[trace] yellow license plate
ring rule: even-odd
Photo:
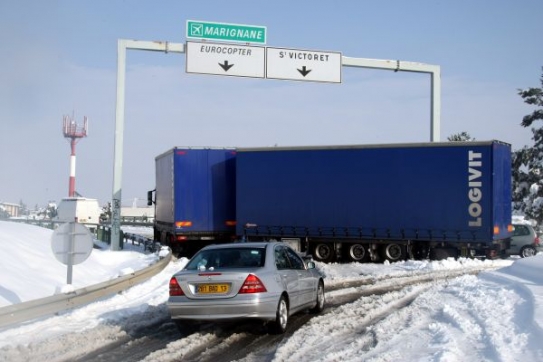
[[[229,285],[227,284],[201,284],[197,286],[197,293],[200,294],[223,294],[228,292],[229,290]]]

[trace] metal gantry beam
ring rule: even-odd
[[[353,58],[342,56],[342,66],[368,68],[411,72],[431,74],[431,99],[430,112],[431,116],[430,133],[430,142],[436,142],[440,141],[440,128],[441,106],[441,79],[440,66],[414,62],[395,60],[385,60],[361,58]]]
[[[169,53],[186,53],[185,43],[174,43],[158,41],[146,41],[118,39],[117,87],[116,118],[114,144],[114,161],[111,230],[111,250],[121,250],[121,243],[120,230],[122,190],[123,139],[124,127],[125,91],[126,59],[126,53],[127,49],[154,51]],[[342,56],[342,66],[367,68],[424,73],[431,74],[431,111],[430,142],[440,141],[441,86],[440,66],[413,62],[346,57]]]

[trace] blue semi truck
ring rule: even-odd
[[[177,179],[158,167],[164,160],[157,156],[157,176],[155,230],[156,238],[178,249],[195,250],[209,242],[230,242],[236,240],[282,240],[300,251],[310,254],[318,261],[399,261],[407,258],[424,259],[438,259],[461,256],[494,258],[502,255],[509,246],[511,234],[511,145],[497,141],[348,146],[290,147],[186,150],[185,158],[195,150],[218,162],[206,163],[201,159],[177,169]],[[175,210],[179,208],[194,214],[193,221],[186,217],[163,219],[161,209]],[[201,208],[208,210],[207,214],[194,211]]]

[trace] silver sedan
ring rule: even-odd
[[[203,248],[191,259],[184,269],[178,272],[171,278],[169,286],[169,298],[167,304],[172,320],[181,327],[185,321],[207,321],[216,322],[239,319],[253,319],[267,322],[271,333],[283,333],[287,327],[289,316],[297,312],[308,309],[318,314],[324,307],[325,299],[323,278],[312,261],[306,262],[291,248],[280,242],[257,242],[214,245]]]

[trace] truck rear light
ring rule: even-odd
[[[540,239],[537,235],[534,239],[534,245],[539,246],[540,244]]]
[[[173,277],[170,279],[169,286],[169,295],[172,296],[183,296],[184,294],[175,277]]]
[[[176,221],[175,224],[176,228],[189,227],[193,226],[191,221]]]
[[[513,232],[514,228],[512,224],[509,224],[507,228],[508,232]]]
[[[500,231],[500,230],[499,226],[495,225],[493,230],[494,234],[495,235],[499,235]]]
[[[263,292],[267,292],[266,288],[265,287],[261,281],[257,276],[253,274],[249,274],[246,279],[239,291],[238,293],[240,294],[259,293]]]
[[[225,222],[226,227],[227,226],[236,226],[236,221],[228,220]]]

